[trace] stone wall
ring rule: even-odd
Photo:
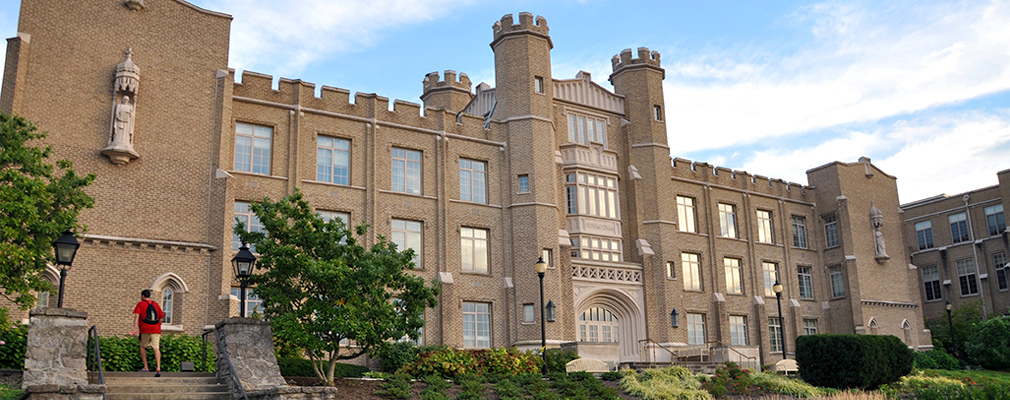
[[[41,310],[32,311],[28,336],[22,387],[30,399],[64,399],[99,400],[105,391],[105,385],[88,385],[86,366],[87,336],[87,313],[62,308],[50,308]]]

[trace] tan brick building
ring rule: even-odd
[[[534,263],[541,256],[551,265],[544,280],[546,300],[556,305],[556,320],[546,323],[549,346],[573,341],[581,354],[614,363],[670,358],[660,347],[681,350],[712,345],[716,357],[770,363],[782,357],[782,331],[790,353],[797,335],[824,332],[894,334],[916,349],[931,345],[923,324],[917,270],[908,263],[895,180],[865,159],[852,163],[831,163],[808,171],[808,186],[670,157],[664,114],[660,53],[643,48],[622,51],[612,59],[612,91],[593,82],[588,71],[569,79],[551,77],[551,41],[546,19],[523,13],[495,22],[490,36],[498,86],[473,85],[465,75],[450,71],[424,76],[420,105],[326,86],[316,98],[314,84],[282,78],[275,90],[270,76],[245,71],[237,84],[227,61],[230,16],[198,8],[180,0],[108,0],[85,2],[23,0],[17,37],[9,39],[0,107],[39,122],[57,156],[72,159],[79,171],[97,172],[98,179],[90,189],[97,207],[81,214],[89,229],[68,280],[66,305],[87,311],[104,334],[127,332],[138,290],[150,287],[161,300],[171,299],[172,320],[167,329],[191,334],[239,310],[230,263],[237,247],[230,230],[236,217],[257,226],[247,207],[265,196],[276,199],[300,189],[320,214],[371,223],[374,231],[418,251],[417,274],[444,282],[439,307],[427,311],[423,342],[461,347],[509,346],[540,347],[540,300]],[[779,278],[784,286],[780,322],[772,285]]]

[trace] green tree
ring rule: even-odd
[[[67,229],[72,229],[79,234],[87,228],[78,225],[77,219],[81,209],[93,207],[93,199],[82,190],[96,178],[92,172],[84,176],[76,174],[69,160],[57,160],[54,166],[47,161],[53,150],[48,146],[31,146],[30,142],[44,138],[46,134],[38,132],[35,124],[22,117],[0,113],[0,286],[3,290],[3,295],[25,309],[31,307],[36,299],[34,293],[50,289],[50,285],[42,276],[47,264],[55,261],[51,244]]]
[[[964,346],[967,340],[969,340],[972,334],[974,325],[984,320],[982,312],[982,300],[964,303],[958,307],[953,308],[950,322],[945,314],[939,318],[926,321],[927,328],[930,329],[934,346],[942,348],[956,357],[962,357],[964,354]],[[959,345],[959,354],[954,354],[950,325],[951,321],[953,325],[953,332]]]
[[[328,221],[313,213],[300,191],[275,202],[265,199],[251,208],[264,226],[264,232],[248,232],[240,222],[234,231],[259,254],[257,269],[261,272],[249,279],[262,301],[263,316],[270,321],[275,336],[282,341],[301,348],[311,361],[316,375],[329,385],[333,384],[334,370],[338,360],[352,358],[375,350],[388,341],[406,337],[416,338],[424,324],[423,313],[426,308],[435,307],[439,288],[435,281],[428,287],[422,278],[411,274],[413,251],[397,251],[396,246],[381,236],[369,250],[358,242],[368,232],[368,225],[358,225],[353,232],[339,219]],[[342,339],[348,339],[357,345],[353,350],[340,354]]]

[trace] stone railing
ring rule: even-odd
[[[642,274],[641,267],[633,266],[607,266],[585,265],[574,264],[573,267],[573,278],[597,281],[628,283],[642,285]]]
[[[615,172],[618,172],[616,152],[605,149],[597,145],[590,146],[574,143],[564,143],[560,147],[562,162],[565,167],[586,167]]]

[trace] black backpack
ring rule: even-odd
[[[160,323],[160,319],[158,315],[157,309],[153,301],[149,301],[143,322],[149,325],[155,325]]]

